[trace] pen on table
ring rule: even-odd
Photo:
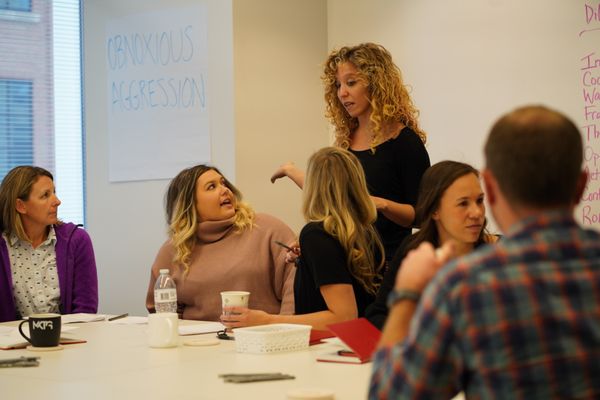
[[[110,321],[112,321],[127,317],[129,314],[127,313],[125,313],[123,314],[108,318],[107,320]]]
[[[40,357],[25,357],[23,356],[19,358],[10,359],[6,359],[0,360],[0,368],[19,367],[27,367],[38,366]]]

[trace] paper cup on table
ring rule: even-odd
[[[250,292],[244,291],[225,291],[220,293],[222,300],[222,307],[230,307],[235,306],[248,307],[248,303],[250,294]],[[223,309],[223,315],[228,316],[232,313],[227,312]]]

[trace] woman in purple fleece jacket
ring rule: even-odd
[[[34,313],[54,312],[64,314],[83,312],[96,313],[98,300],[97,274],[93,249],[89,235],[76,225],[58,220],[57,210],[61,202],[56,196],[52,173],[42,168],[31,166],[20,166],[10,170],[0,186],[0,322],[16,320]]]

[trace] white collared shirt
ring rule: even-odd
[[[59,312],[60,300],[60,292],[55,251],[56,237],[54,227],[50,226],[47,239],[35,249],[30,243],[19,240],[16,235],[12,236],[10,241],[3,235],[7,243],[12,274],[13,284],[13,294],[17,311],[24,317],[36,313]],[[13,243],[12,247],[9,243]]]

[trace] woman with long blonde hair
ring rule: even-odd
[[[303,213],[307,222],[301,231],[299,240],[301,251],[294,286],[296,315],[291,316],[273,315],[260,311],[238,307],[231,308],[232,315],[222,318],[222,322],[230,328],[281,322],[310,324],[317,329],[325,329],[327,325],[353,319],[364,315],[364,310],[373,300],[379,284],[380,271],[383,266],[383,248],[373,224],[376,218],[376,209],[369,196],[363,171],[358,159],[348,151],[337,147],[327,147],[316,152],[309,160],[303,198]]]
[[[369,192],[378,212],[376,227],[383,241],[387,258],[391,258],[401,241],[410,234],[415,217],[415,205],[421,177],[430,164],[429,156],[425,148],[426,134],[418,124],[418,113],[403,82],[400,70],[394,63],[390,54],[383,46],[372,43],[364,43],[354,46],[347,46],[331,52],[325,63],[322,78],[325,90],[326,114],[335,129],[335,145],[350,151],[358,158],[365,172]],[[303,187],[305,174],[291,163],[286,163],[279,167],[271,177],[272,181],[285,176],[293,180],[298,186]]]
[[[285,253],[275,242],[292,243],[296,236],[284,223],[272,216],[255,212],[243,200],[240,191],[215,168],[207,165],[198,165],[181,171],[170,183],[165,199],[165,205],[169,237],[159,251],[152,267],[146,302],[147,310],[155,312],[154,296],[154,285],[160,269],[168,268],[177,286],[178,311],[184,319],[208,320],[217,321],[221,312],[221,291],[247,291],[251,293],[249,305],[271,313],[294,313],[293,291],[294,267],[285,261]]]

